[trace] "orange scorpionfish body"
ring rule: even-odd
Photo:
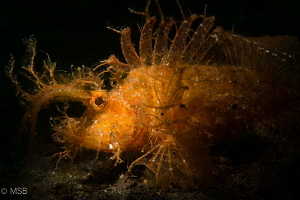
[[[249,130],[263,138],[292,138],[299,126],[299,61],[299,44],[296,38],[285,36],[249,38],[233,34],[218,27],[214,28],[214,18],[193,14],[178,24],[170,17],[161,17],[161,21],[157,22],[156,17],[146,17],[146,21],[141,30],[138,52],[131,41],[131,28],[120,30],[122,51],[126,62],[121,62],[113,55],[101,65],[108,68],[104,71],[100,71],[100,66],[93,69],[83,67],[65,75],[55,69],[56,64],[48,60],[44,61],[44,72],[38,72],[34,67],[36,52],[36,41],[32,36],[28,43],[28,61],[24,62],[23,70],[36,86],[31,91],[25,90],[14,77],[13,64],[8,74],[27,105],[27,110],[22,122],[22,128],[31,133],[31,143],[33,143],[37,121],[37,115],[42,107],[46,107],[55,102],[65,102],[64,110],[60,110],[63,116],[50,120],[55,132],[53,136],[54,140],[64,145],[64,151],[60,153],[60,158],[67,157],[73,158],[82,148],[113,154],[116,164],[122,162],[122,154],[128,152],[142,153],[128,168],[129,173],[135,165],[144,165],[154,173],[158,183],[164,184],[172,182],[187,186],[187,182],[206,183],[211,173],[211,165],[209,151],[211,146],[228,141]],[[86,109],[81,117],[72,117],[67,115],[68,101],[82,102]],[[106,90],[101,76],[108,74],[113,85],[111,90]],[[199,23],[196,28],[192,28],[195,23]],[[175,33],[172,37],[170,31]]]

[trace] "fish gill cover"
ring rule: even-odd
[[[152,16],[149,11],[150,3],[148,3],[144,14],[145,22],[140,28],[140,37],[138,45],[131,42],[131,28],[112,29],[120,34],[122,51],[125,61],[113,55],[94,67],[76,67],[64,72],[56,69],[57,63],[51,61],[49,54],[43,62],[41,69],[36,69],[37,41],[32,35],[27,41],[27,50],[21,71],[34,85],[28,89],[19,82],[14,58],[11,59],[8,75],[16,87],[18,93],[27,109],[21,124],[21,133],[24,138],[24,132],[30,132],[30,149],[34,144],[39,113],[41,109],[60,101],[64,105],[57,108],[62,115],[49,119],[53,130],[53,140],[63,145],[63,151],[57,153],[58,163],[63,158],[75,159],[76,155],[84,149],[89,149],[99,152],[111,153],[116,166],[125,160],[127,153],[137,153],[135,158],[128,166],[127,177],[135,176],[132,170],[138,165],[144,165],[155,174],[155,184],[163,188],[171,185],[183,188],[216,184],[213,180],[216,173],[213,152],[220,147],[244,137],[246,133],[257,136],[260,140],[274,144],[296,142],[299,138],[299,43],[296,38],[287,36],[245,37],[215,26],[215,17],[209,16],[205,12],[201,15],[194,14],[187,16],[183,15],[182,21],[176,21],[171,17],[165,16],[157,3],[160,16]],[[80,102],[85,110],[78,116],[71,116],[68,112],[71,102]]]

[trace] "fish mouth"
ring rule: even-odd
[[[104,74],[97,72],[85,66],[70,69],[71,72],[66,72],[56,69],[56,63],[51,61],[48,55],[46,59],[42,63],[43,67],[36,67],[36,55],[37,51],[36,46],[37,40],[31,35],[27,42],[27,49],[23,65],[21,74],[25,76],[25,80],[32,85],[32,89],[28,90],[23,89],[22,85],[17,78],[14,67],[15,59],[11,56],[10,66],[7,71],[7,75],[15,85],[19,95],[26,106],[26,112],[22,120],[20,134],[25,130],[30,133],[30,143],[32,144],[34,139],[36,128],[38,114],[42,108],[46,108],[53,104],[63,102],[63,109],[58,109],[64,116],[66,118],[70,118],[75,117],[79,118],[84,115],[89,107],[95,91],[102,90],[104,84],[100,76]],[[77,112],[77,108],[82,111]],[[99,98],[97,103],[99,103]],[[71,109],[69,109],[71,104]]]

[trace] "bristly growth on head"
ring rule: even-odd
[[[43,72],[35,69],[36,49],[36,40],[32,36],[28,41],[27,55],[22,67],[24,75],[35,84],[32,90],[25,90],[15,77],[13,57],[8,71],[8,75],[27,106],[27,110],[22,121],[22,129],[30,132],[31,146],[34,140],[37,116],[41,108],[55,102],[65,102],[64,110],[60,110],[63,116],[50,120],[55,133],[53,135],[54,140],[64,145],[64,151],[57,154],[62,158],[67,157],[74,158],[77,152],[84,148],[113,154],[111,159],[116,160],[116,164],[123,162],[122,157],[124,152],[135,152],[143,154],[128,167],[129,174],[136,165],[144,165],[155,174],[157,184],[164,186],[172,184],[187,187],[195,183],[206,185],[211,171],[209,151],[213,144],[223,143],[239,135],[246,130],[250,130],[259,135],[266,134],[273,138],[276,134],[287,138],[292,137],[299,126],[297,119],[299,112],[299,44],[295,38],[285,36],[250,38],[237,35],[214,26],[215,17],[195,14],[185,18],[179,24],[171,17],[164,17],[157,2],[161,17],[159,24],[155,16],[149,16],[149,2],[146,9],[146,20],[141,30],[138,52],[131,40],[131,28],[125,28],[118,32],[121,36],[121,47],[126,63],[121,62],[113,55],[94,68],[80,67],[66,74],[56,70],[56,63],[50,61],[49,56],[43,63]],[[81,117],[70,117],[67,112],[69,101],[81,102],[86,108]],[[110,91],[106,89],[102,78],[108,74],[113,86]],[[104,71],[100,70],[103,66],[107,67]],[[289,133],[283,136],[282,132]]]

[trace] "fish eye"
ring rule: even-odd
[[[91,95],[89,101],[89,105],[86,106],[91,106],[89,107],[96,111],[103,111],[104,108],[106,103],[107,98],[107,94],[106,91],[91,91]]]
[[[101,106],[104,102],[103,98],[99,97],[95,98],[95,103],[97,106]]]

